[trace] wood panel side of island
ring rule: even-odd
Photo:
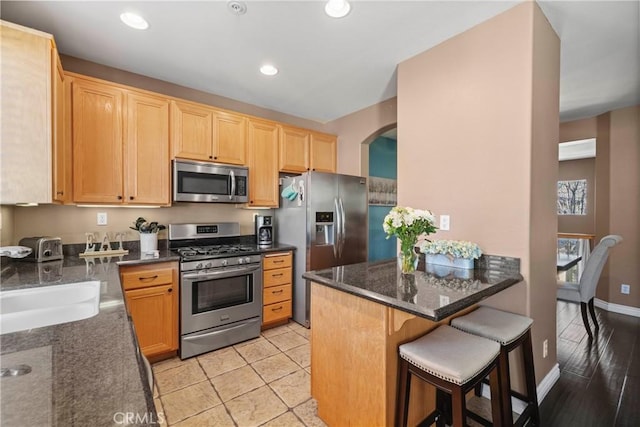
[[[393,425],[397,382],[398,346],[421,336],[448,320],[435,322],[320,284],[311,282],[311,393],[318,403],[318,416],[330,426],[352,425],[375,426]],[[416,379],[412,384],[409,418],[409,425],[415,425],[433,410],[435,402],[434,388]]]

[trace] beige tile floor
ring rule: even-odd
[[[154,364],[153,369],[156,383],[154,395],[157,411],[163,413],[166,425],[179,427],[196,426],[237,426],[241,427],[264,426],[274,427],[299,426],[317,427],[326,425],[317,417],[315,403],[310,394],[310,358],[309,331],[293,321],[286,325],[264,331],[258,338],[183,361],[177,357]]]

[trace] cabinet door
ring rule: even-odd
[[[71,150],[70,131],[66,126],[71,123],[70,110],[70,90],[71,88],[70,83],[65,84],[65,78],[61,63],[59,58],[57,49],[53,48],[52,57],[53,121],[53,200],[60,203],[67,203],[71,201]]]
[[[128,310],[133,320],[138,341],[143,354],[148,357],[171,351],[177,350],[178,346],[177,291],[174,283],[132,290],[125,292]]]
[[[216,162],[242,165],[246,165],[246,147],[247,119],[243,116],[225,112],[216,112],[214,116],[213,160]]]
[[[125,184],[125,202],[131,204],[145,204],[170,205],[170,169],[169,136],[169,100],[162,98],[128,91],[127,96],[127,111],[125,149]]]
[[[122,126],[122,112],[123,94],[121,89],[105,84],[75,78],[72,84],[73,110],[73,198],[74,202],[122,203],[123,199]]]
[[[278,129],[275,123],[256,120],[250,120],[248,133],[249,159],[249,205],[253,206],[270,207],[277,207],[279,202],[278,191]]]
[[[171,142],[173,157],[183,158],[197,160],[213,160],[212,148],[213,134],[213,118],[214,110],[206,107],[191,103],[172,101],[171,107],[172,140]]]
[[[315,133],[311,133],[311,155],[310,168],[314,171],[327,172],[336,173],[336,155],[337,137],[330,135]]]
[[[2,119],[0,130],[1,153],[0,160],[0,199],[3,204],[8,204],[29,202],[52,203],[52,161],[51,148],[52,136],[51,59],[52,39],[26,28],[0,20],[0,43],[1,47],[0,74],[1,85],[0,108]]]
[[[279,170],[283,172],[305,172],[309,170],[309,156],[310,134],[307,130],[282,126],[280,129],[279,148]]]

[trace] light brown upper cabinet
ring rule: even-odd
[[[250,119],[248,126],[248,148],[249,156],[248,160],[249,172],[249,205],[257,207],[278,207],[279,202],[278,187],[278,128],[277,123],[253,119]]]
[[[56,51],[54,41],[51,35],[7,22],[0,21],[0,72],[2,83],[0,100],[2,115],[2,125],[0,131],[1,152],[0,161],[0,203],[7,204],[35,202],[40,203],[51,203],[53,190],[52,179],[52,150],[54,123],[53,111],[58,106],[53,100],[53,88],[56,70],[52,66],[55,62]]]
[[[65,79],[64,73],[56,48],[55,53],[52,57],[52,68],[53,74],[52,78],[53,94],[53,144],[52,148],[53,160],[53,193],[52,195],[53,201],[60,203],[68,203],[72,202],[72,184],[71,121],[71,78]]]
[[[143,94],[128,92],[126,96],[127,104],[127,119],[125,123],[125,156],[124,160],[125,168],[125,197],[127,203],[163,205],[169,205],[171,192],[169,148],[169,101],[164,98]]]
[[[290,126],[280,126],[279,154],[279,170],[283,172],[301,173],[311,170],[325,172],[336,172],[336,137],[332,135],[324,134]]]
[[[171,104],[172,130],[172,152],[174,157],[196,160],[211,161],[222,163],[242,165],[246,165],[246,148],[247,120],[244,116],[214,109],[205,105],[184,101],[173,100]]]
[[[72,86],[73,142],[73,200],[77,203],[137,204],[146,205],[170,205],[169,116],[169,101],[161,97],[126,90],[118,86],[94,79],[79,78],[74,76]]]
[[[328,172],[335,173],[337,166],[336,158],[337,138],[333,135],[311,132],[310,157],[310,167],[312,171]]]

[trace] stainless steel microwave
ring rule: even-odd
[[[248,169],[244,167],[179,159],[174,159],[173,164],[173,201],[177,202],[244,203],[248,201]]]

